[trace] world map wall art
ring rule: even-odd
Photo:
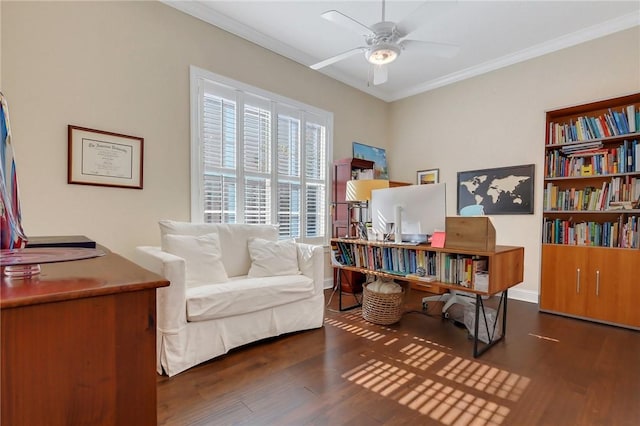
[[[535,164],[459,172],[457,176],[457,205],[458,215],[463,209],[467,210],[482,211],[488,215],[525,214],[533,214],[534,178]]]

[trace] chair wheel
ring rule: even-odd
[[[423,302],[422,305],[422,309],[423,311],[427,311],[428,309],[428,304],[427,302]]]
[[[447,312],[443,312],[442,314],[442,318],[445,319],[449,319],[449,313]]]

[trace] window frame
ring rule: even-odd
[[[276,130],[279,114],[289,109],[297,111],[301,131],[299,145],[305,144],[304,130],[307,125],[307,116],[318,117],[325,121],[325,151],[324,172],[325,176],[324,207],[324,235],[317,237],[306,237],[304,223],[300,222],[300,236],[295,239],[301,242],[326,245],[331,232],[331,218],[330,211],[332,176],[331,172],[333,140],[333,113],[285,97],[214,73],[192,65],[190,69],[190,126],[191,130],[190,147],[190,216],[193,223],[202,223],[204,219],[204,176],[201,143],[203,139],[203,128],[200,121],[203,114],[203,99],[206,85],[211,83],[220,86],[225,86],[230,92],[234,92],[241,97],[245,95],[263,98],[271,104],[272,118],[272,151],[278,152],[278,138]],[[278,223],[277,181],[271,181],[271,223]],[[299,183],[304,192],[307,181],[305,171],[305,158],[300,157],[300,174]],[[236,180],[239,186],[244,180],[244,166],[236,161]],[[277,154],[271,154],[271,177],[278,177]],[[300,212],[305,211],[307,201],[305,195],[301,199]],[[236,214],[236,223],[244,223],[244,214]],[[236,128],[241,128],[243,119],[239,115],[238,120],[241,124]],[[240,159],[242,154],[236,152],[236,159]],[[240,152],[240,144],[235,147]],[[237,213],[243,213],[240,207]],[[245,203],[238,198],[237,202]],[[318,182],[314,178],[310,182]]]

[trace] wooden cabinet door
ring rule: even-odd
[[[619,267],[612,273],[618,285],[619,303],[619,308],[616,312],[616,322],[636,327],[640,327],[640,297],[640,284],[638,276],[640,271],[640,250],[636,249],[634,250],[631,249],[627,250],[623,250],[617,255],[619,260]]]
[[[635,326],[640,326],[640,310],[637,305],[640,300],[640,287],[633,273],[634,269],[638,272],[640,263],[640,251],[636,250],[597,248],[590,249],[589,272],[591,283],[588,296],[587,316],[600,320],[610,322]]]
[[[587,271],[588,251],[586,247],[575,247],[556,245],[542,245],[542,267],[541,282],[540,309],[561,312],[578,316],[584,316],[586,311],[588,284],[586,275]]]

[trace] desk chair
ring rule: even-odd
[[[428,302],[445,302],[445,303],[442,309],[442,313],[443,317],[448,318],[448,309],[455,304],[471,305],[475,304],[476,294],[457,290],[450,290],[446,294],[435,296],[423,297],[422,302],[423,308],[426,308]],[[460,210],[460,216],[475,216],[484,215],[484,209],[482,205],[471,205],[465,207]]]

